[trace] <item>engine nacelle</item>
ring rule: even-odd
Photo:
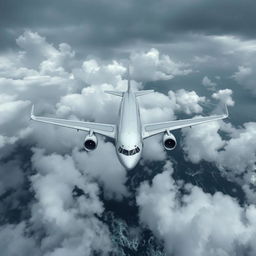
[[[165,149],[171,151],[169,150],[173,150],[176,146],[177,144],[176,139],[172,133],[168,133],[166,132],[163,137],[163,145]]]
[[[87,135],[85,138],[84,142],[84,146],[85,150],[89,152],[90,151],[95,150],[98,144],[98,142],[97,137],[93,134],[91,135]]]

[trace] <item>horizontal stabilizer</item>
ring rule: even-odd
[[[154,90],[143,90],[135,92],[136,97],[146,95],[154,92]]]
[[[123,97],[124,92],[116,91],[104,91],[105,93],[117,96],[122,97]]]

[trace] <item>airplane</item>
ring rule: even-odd
[[[83,146],[84,145],[85,150],[89,152],[95,150],[98,144],[98,140],[95,134],[99,134],[111,138],[115,140],[115,146],[117,155],[119,160],[124,167],[129,170],[134,168],[138,163],[141,157],[143,146],[143,140],[152,136],[163,133],[162,143],[164,148],[167,150],[172,150],[176,147],[177,143],[175,136],[170,132],[182,128],[183,128],[223,119],[227,118],[229,114],[226,105],[224,114],[196,118],[161,122],[155,123],[143,124],[141,121],[139,104],[138,103],[137,98],[154,92],[154,90],[148,90],[132,91],[129,69],[128,70],[128,86],[127,91],[106,91],[104,92],[116,96],[121,97],[121,101],[119,111],[119,120],[117,124],[110,124],[91,122],[87,122],[53,118],[37,116],[34,115],[34,105],[32,106],[31,115],[31,119],[35,121],[75,129],[78,131],[85,131],[89,133],[85,138]]]

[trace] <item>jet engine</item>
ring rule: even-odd
[[[84,146],[85,150],[89,152],[90,151],[95,150],[98,144],[98,142],[97,137],[93,134],[91,135],[87,135],[85,138],[84,142]]]
[[[163,137],[163,145],[165,149],[169,151],[174,149],[176,147],[176,143],[177,145],[176,139],[172,133],[166,132]]]

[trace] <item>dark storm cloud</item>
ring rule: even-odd
[[[254,12],[256,6],[256,2],[247,0],[243,1],[201,1],[197,0],[187,1],[155,1],[151,0],[133,1],[119,1],[115,0],[107,1],[103,0],[91,1],[84,1],[80,0],[72,1],[34,1],[30,0],[22,1],[1,1],[0,8],[0,14],[1,20],[0,25],[1,31],[1,48],[6,47],[11,37],[15,38],[17,34],[22,32],[26,28],[33,29],[48,37],[55,42],[60,41],[64,41],[71,44],[76,48],[88,47],[98,49],[104,47],[108,48],[134,44],[134,42],[141,41],[154,43],[162,43],[180,39],[179,35],[186,33],[221,34],[234,34],[249,37],[255,37],[255,30],[253,29],[256,19]]]

